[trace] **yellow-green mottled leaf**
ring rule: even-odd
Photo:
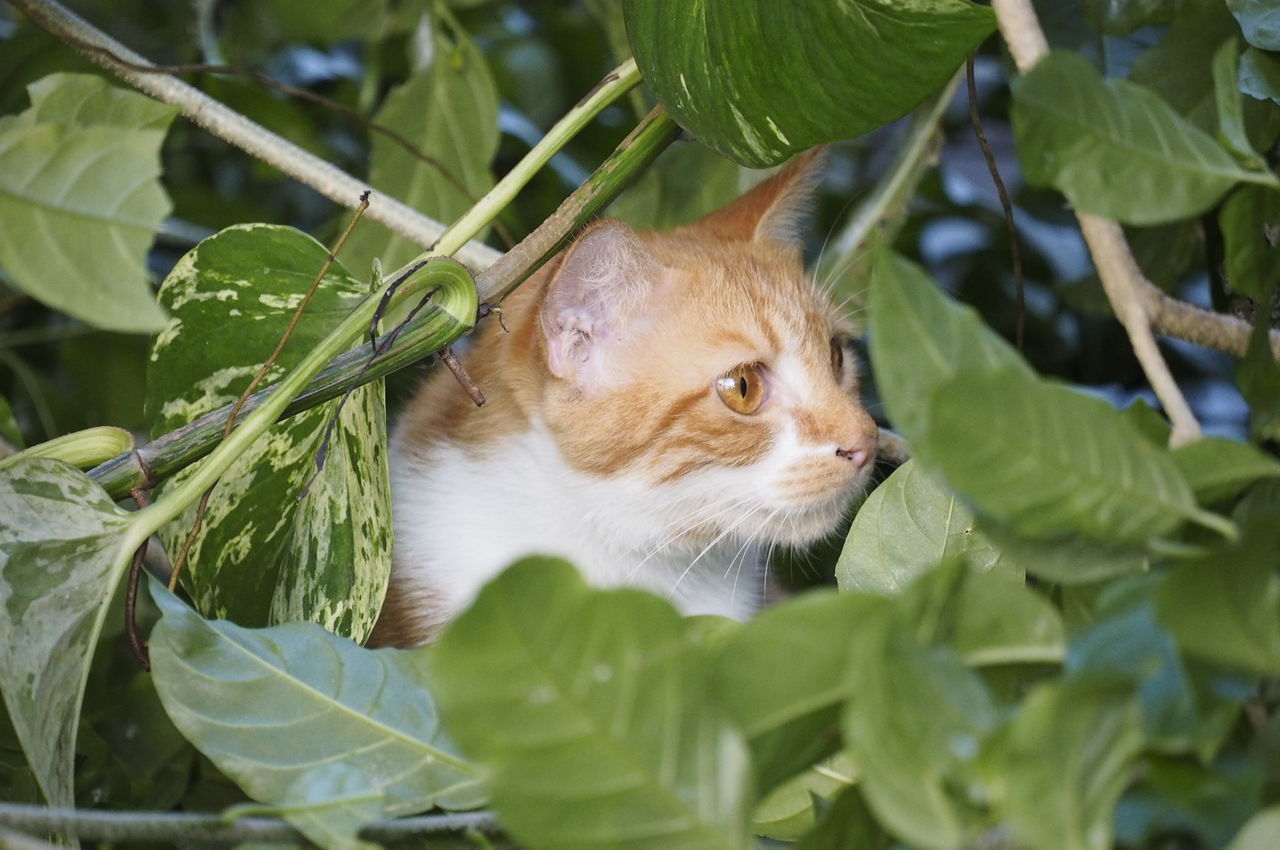
[[[275,425],[230,467],[215,490],[183,575],[195,601],[205,614],[253,626],[307,619],[360,641],[370,632],[385,591],[391,549],[384,403],[381,381],[356,389],[346,401],[331,436],[323,471],[315,478],[317,455],[338,402],[324,404]],[[179,261],[161,288],[161,299],[174,318],[153,346],[148,377],[148,411],[153,433],[164,433],[235,400],[275,346],[327,255],[327,249],[304,233],[275,225],[246,225],[227,229],[201,243]],[[367,293],[365,285],[335,263],[312,299],[267,381],[276,380],[321,338]],[[194,506],[161,533],[172,553],[182,545],[194,516]]]

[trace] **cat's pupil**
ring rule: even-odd
[[[740,395],[745,399],[748,394],[748,383],[745,376],[741,376],[738,383]]]

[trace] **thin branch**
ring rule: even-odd
[[[128,842],[216,842],[230,844],[247,842],[306,844],[306,838],[282,818],[254,816],[228,820],[218,813],[156,812],[138,812],[47,808],[39,806],[0,802],[0,823],[12,828],[36,832],[55,832],[84,839],[115,843]],[[500,826],[492,812],[426,815],[374,822],[361,827],[359,837],[368,841],[389,842],[474,831],[487,834],[499,834]]]
[[[1125,239],[1122,229],[1116,222],[1083,212],[1077,212],[1077,218],[1108,298],[1117,317],[1125,328],[1136,356],[1172,424],[1171,445],[1177,446],[1201,438],[1201,428],[1175,381],[1156,344],[1143,287],[1151,285],[1142,274]],[[1025,74],[1049,52],[1048,44],[1029,0],[993,0],[992,4],[1000,29],[1020,72]]]
[[[207,131],[298,180],[339,205],[350,208],[368,186],[324,160],[273,133],[184,82],[156,70],[139,71],[137,67],[155,69],[154,65],[53,0],[8,0],[28,15],[34,23],[76,48],[94,62],[146,94],[177,107],[184,116]],[[424,247],[432,245],[447,227],[388,196],[376,195],[371,199],[368,217],[400,235]],[[501,253],[474,240],[457,252],[457,259],[474,268],[488,267]],[[115,56],[127,63],[115,62]]]
[[[994,155],[987,138],[978,107],[974,57],[971,53],[966,62],[967,91],[970,121],[999,197],[1008,233],[1012,274],[1014,279],[1017,310],[1015,329],[1016,348],[1020,353],[1024,352],[1026,307],[1022,260],[1017,230],[1015,226],[1013,206]]]

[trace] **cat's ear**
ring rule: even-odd
[[[572,244],[551,279],[540,312],[540,323],[545,342],[548,368],[554,375],[586,387],[600,384],[606,377],[605,362],[609,347],[625,333],[627,322],[652,285],[660,269],[646,252],[634,230],[621,221],[606,219],[589,226]]]
[[[825,155],[825,147],[818,146],[800,155],[779,172],[764,181],[730,204],[703,217],[692,225],[723,239],[766,242],[781,248],[800,248],[802,225],[813,203],[815,191],[821,179],[821,168]]]

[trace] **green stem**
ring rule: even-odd
[[[584,184],[566,199],[558,210],[525,239],[476,278],[480,292],[503,297],[561,248],[579,227],[598,213],[679,134],[679,127],[661,110],[654,110]],[[112,497],[120,498],[132,489],[167,477],[205,456],[220,440],[230,408],[229,404],[130,453],[124,453],[92,470],[90,474]],[[442,347],[438,312],[430,312],[407,326],[391,349],[375,354],[369,345],[341,354],[285,408],[284,416],[289,416],[341,395],[346,389],[384,376],[428,356]],[[247,416],[274,394],[277,384],[252,395],[240,413]]]
[[[176,517],[217,481],[230,465],[279,418],[289,403],[324,366],[366,332],[380,305],[382,291],[367,298],[349,314],[276,386],[268,397],[232,431],[191,475],[166,493],[163,498],[133,514],[116,554],[124,562],[151,534]],[[402,288],[421,290],[429,286],[439,286],[438,308],[455,319],[453,338],[461,336],[473,326],[476,312],[476,296],[474,282],[468,271],[455,261],[439,258],[428,261],[411,285],[407,284]]]
[[[35,457],[50,458],[64,461],[80,469],[88,469],[133,449],[134,443],[132,436],[127,430],[112,426],[98,426],[58,437],[41,443],[0,460],[0,470],[17,463],[22,459]]]

